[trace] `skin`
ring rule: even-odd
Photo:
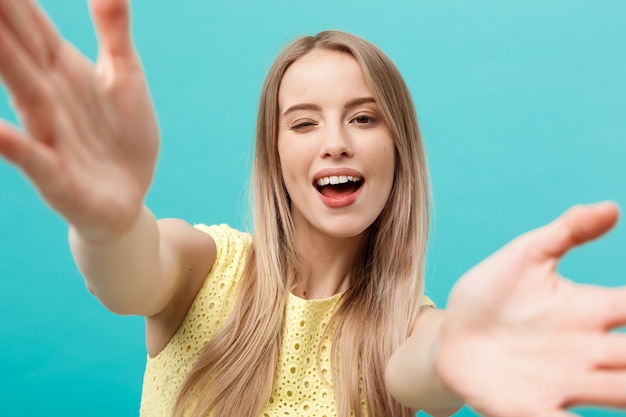
[[[130,37],[128,0],[90,0],[90,4],[101,50],[95,67],[63,40],[33,0],[0,0],[0,75],[24,126],[23,130],[0,122],[0,155],[26,174],[43,199],[69,223],[71,249],[90,289],[113,313],[145,315],[148,351],[153,356],[163,348],[179,326],[215,258],[214,240],[178,219],[156,221],[143,202],[155,168],[159,140],[158,127],[139,60]],[[425,308],[419,316],[407,341],[395,352],[386,369],[387,388],[402,404],[437,415],[447,415],[465,401],[485,416],[567,416],[569,406],[585,404],[626,408],[626,336],[610,330],[626,324],[626,289],[609,289],[574,284],[557,274],[558,263],[568,250],[602,236],[616,224],[619,210],[612,202],[573,208],[548,225],[520,237],[466,273],[452,289],[446,312]],[[338,233],[324,227],[336,219],[318,205],[309,211],[297,202],[294,208],[302,253],[310,256],[321,241],[358,239],[376,210],[359,209],[354,223],[336,224]],[[338,265],[324,261],[327,271],[308,266],[310,277],[304,290],[315,296],[340,291],[346,284],[346,262],[351,256],[348,250],[337,255]],[[293,196],[307,202],[310,184],[303,185],[319,160],[307,152],[310,161],[301,168],[289,165],[285,154],[283,170]],[[340,100],[328,106],[322,102],[322,129],[352,132],[336,109]],[[370,184],[374,170],[360,152],[353,154]],[[315,278],[321,272],[329,272],[333,279],[326,283]],[[381,165],[381,186],[385,183],[386,163]],[[358,137],[367,137],[373,130],[359,130]],[[341,161],[351,160],[346,150]]]
[[[569,250],[597,238],[612,228],[618,219],[618,208],[610,202],[595,205],[574,207],[548,225],[522,235],[466,273],[452,289],[446,311],[427,321],[418,319],[412,335],[393,355],[387,369],[388,389],[403,403],[417,407],[428,403],[414,393],[434,390],[441,400],[433,403],[434,409],[446,415],[445,404],[455,401],[445,391],[455,393],[482,415],[519,417],[533,415],[564,417],[574,415],[566,409],[577,404],[626,408],[626,336],[610,331],[626,322],[625,288],[612,289],[574,284],[557,273],[558,263]],[[421,378],[430,372],[438,377],[426,387]],[[431,341],[430,348],[424,349],[424,339]],[[420,352],[425,356],[414,359],[415,352]],[[434,388],[441,383],[444,390]]]
[[[291,208],[299,252],[304,262],[306,281],[295,293],[308,298],[325,298],[349,287],[348,271],[368,229],[381,212],[390,194],[394,176],[394,145],[390,132],[380,117],[378,107],[357,62],[349,55],[332,51],[316,49],[293,63],[284,75],[279,92],[280,127],[278,137],[278,148],[284,182],[291,200]],[[343,207],[327,207],[314,184],[318,177],[342,172],[348,168],[364,179],[355,202]]]

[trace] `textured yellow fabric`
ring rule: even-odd
[[[176,334],[166,347],[155,358],[148,358],[144,379],[140,416],[145,417],[169,417],[185,376],[191,369],[201,349],[216,332],[231,310],[251,239],[250,235],[235,230],[225,225],[208,227],[200,225],[196,227],[210,234],[216,242],[217,254],[215,264]],[[341,293],[326,299],[316,300],[303,300],[291,294],[288,300],[285,322],[285,332],[277,375],[277,380],[267,405],[259,416],[265,417],[290,416],[308,416],[325,417],[336,416],[335,401],[330,370],[330,338],[322,339],[322,334],[338,304]],[[320,369],[316,360],[316,350],[321,342]],[[423,305],[434,305],[426,297]]]
[[[140,413],[140,417],[171,417],[172,410],[187,373],[191,370],[201,349],[216,333],[232,309],[232,302],[235,298],[239,279],[243,271],[247,251],[251,242],[251,236],[230,228],[226,225],[206,227],[198,224],[197,228],[210,234],[216,243],[217,250],[216,259],[211,271],[191,306],[179,329],[165,348],[154,358],[148,357],[144,377]]]

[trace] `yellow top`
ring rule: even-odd
[[[144,417],[170,417],[185,376],[192,368],[202,348],[216,333],[227,316],[232,310],[238,283],[243,271],[247,250],[251,242],[251,236],[224,225],[210,227],[199,225],[195,227],[210,234],[216,242],[217,252],[215,263],[179,329],[165,348],[154,358],[148,357],[144,378],[140,415]],[[338,294],[329,298],[316,300],[304,300],[290,294],[287,305],[284,337],[280,358],[280,366],[277,372],[277,380],[267,405],[261,412],[261,417],[290,416],[305,416],[328,417],[336,415],[334,394],[330,372],[330,337],[321,340],[324,329],[333,313],[342,294]],[[316,349],[321,344],[321,369],[317,369]],[[432,301],[425,297],[423,305],[433,305]]]

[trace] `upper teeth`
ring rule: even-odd
[[[319,178],[315,183],[319,186],[344,184],[348,182],[356,182],[361,180],[361,177],[350,176],[346,176],[343,175],[339,176],[331,176]]]

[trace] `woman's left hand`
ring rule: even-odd
[[[580,405],[593,405],[617,408],[626,407],[626,335],[612,330],[626,324],[626,288],[613,289],[576,284],[560,276],[557,270],[558,263],[568,250],[601,236],[614,226],[618,218],[618,208],[610,202],[596,205],[575,207],[550,224],[520,237],[465,274],[452,290],[442,331],[436,365],[438,373],[445,384],[464,399],[473,409],[486,416],[510,417],[547,416],[570,416],[569,407]]]

